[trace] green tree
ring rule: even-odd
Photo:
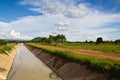
[[[6,45],[7,43],[7,41],[0,39],[0,45]]]
[[[116,40],[115,41],[116,44],[120,44],[120,39],[118,39]]]
[[[50,34],[48,38],[46,37],[40,37],[39,41],[37,38],[38,42],[45,43],[54,44],[58,42],[66,42],[66,38],[65,35],[61,34],[59,34],[55,36],[51,35]]]
[[[55,41],[58,42],[66,42],[66,38],[65,35],[61,34],[59,34],[55,37]]]
[[[97,44],[103,43],[103,38],[102,37],[98,37],[96,41]]]
[[[55,42],[55,36],[49,35],[49,39],[48,37],[49,41],[50,44],[51,42],[51,44]]]
[[[86,41],[85,39],[85,43],[88,43],[87,39]]]
[[[40,39],[40,42],[43,43],[48,43],[48,38],[46,37],[44,37]]]

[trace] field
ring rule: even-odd
[[[8,52],[12,50],[12,48],[17,44],[13,43],[8,43],[5,45],[1,45],[0,48],[0,54],[4,53],[5,51],[9,51]]]
[[[60,49],[57,47],[48,46],[39,44],[29,43],[28,45],[38,48],[42,49],[53,54],[54,55],[67,59],[69,61],[74,61],[79,63],[82,64],[86,65],[90,68],[96,71],[99,71],[112,74],[113,75],[120,76],[117,74],[120,74],[120,63],[118,59],[118,61],[114,60],[100,57],[85,55],[81,54],[77,54],[71,51],[65,50]],[[68,46],[70,48],[76,48],[80,49],[80,46],[75,47],[75,45],[74,47],[70,45],[74,45],[73,44],[69,43],[70,46],[67,45],[63,45],[62,43],[62,48],[63,46],[67,47]],[[75,44],[78,45],[76,42]],[[88,45],[90,44],[85,44]],[[114,55],[116,54],[111,54]]]
[[[57,43],[53,45],[56,46],[57,46],[65,48],[76,49],[82,49],[87,50],[98,51],[106,53],[115,54],[120,54],[120,44],[115,44],[109,43],[111,44],[107,43],[102,44],[90,43]]]

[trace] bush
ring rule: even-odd
[[[102,37],[98,37],[96,41],[97,44],[103,43],[103,38]]]
[[[10,46],[4,46],[4,51],[8,51],[12,50],[12,47]]]
[[[8,43],[4,40],[0,39],[0,45],[6,45]]]
[[[116,40],[115,41],[116,44],[120,44],[120,39]]]

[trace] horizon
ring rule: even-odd
[[[120,39],[120,8],[119,3],[120,5],[120,0],[33,0],[7,0],[0,0],[0,11],[1,9],[0,16],[0,39],[5,39],[9,38],[14,39],[20,39],[29,40],[36,37],[47,37],[50,35],[64,34],[66,37],[68,41],[84,41],[86,40],[91,41],[96,40],[97,37],[101,37],[105,40],[113,40]]]

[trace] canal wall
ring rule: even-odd
[[[14,58],[18,49],[18,46],[20,45],[15,45],[17,46],[14,46],[10,52],[5,51],[4,53],[0,54],[0,80],[6,80],[8,74],[12,65],[13,61]]]
[[[62,80],[113,80],[108,78],[109,75],[94,71],[90,69],[85,65],[81,65],[81,64],[75,62],[69,61],[61,57],[56,56],[43,50],[30,46],[26,45],[26,46],[35,56],[41,60],[50,68],[55,72],[62,78],[64,79]]]

